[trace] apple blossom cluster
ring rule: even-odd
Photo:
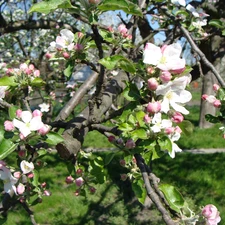
[[[50,130],[50,126],[47,125],[42,122],[42,112],[38,110],[34,110],[32,113],[29,111],[23,111],[19,109],[16,112],[16,118],[13,119],[13,121],[6,120],[4,123],[5,130],[8,131],[16,132],[18,129],[19,133],[20,139],[23,140],[27,138],[33,131],[37,131],[38,134],[43,135],[47,134]]]
[[[60,57],[60,56],[65,58],[66,59],[70,59],[74,52],[82,52],[84,48],[84,46],[80,43],[82,38],[85,35],[81,32],[77,32],[76,35],[71,31],[67,29],[62,29],[59,36],[57,36],[55,41],[51,42],[49,48],[48,46],[48,51],[46,54],[46,58],[50,59],[51,58],[56,56]],[[76,44],[75,42],[76,40]]]
[[[180,58],[182,47],[177,43],[169,45],[165,45],[161,48],[151,43],[147,43],[144,50],[143,57],[143,62],[148,65],[147,71],[150,76],[147,82],[148,89],[153,93],[153,97],[146,107],[146,113],[144,120],[149,127],[149,131],[156,134],[162,133],[167,134],[172,144],[172,152],[168,153],[173,159],[175,156],[175,152],[179,152],[182,150],[173,142],[179,140],[181,132],[180,126],[176,126],[184,120],[183,114],[186,115],[190,112],[183,106],[191,100],[192,96],[189,91],[185,90],[191,79],[191,75],[185,72],[185,59]],[[164,118],[166,114],[167,118]]]
[[[65,181],[67,184],[71,184],[75,183],[76,187],[75,196],[79,196],[81,191],[86,187],[84,186],[88,186],[88,188],[90,192],[90,193],[94,194],[96,191],[96,190],[92,185],[91,187],[88,183],[88,181],[87,177],[85,177],[84,171],[80,168],[79,167],[76,171],[76,178],[74,178],[74,177],[70,175],[71,176],[66,177]]]
[[[40,200],[42,195],[47,195],[48,197],[47,193],[51,193],[46,189],[46,184],[45,182],[39,185],[41,187],[38,187],[38,185],[33,185],[34,175],[35,177],[34,170],[34,166],[33,162],[29,162],[25,160],[22,160],[20,164],[20,170],[16,171],[14,171],[12,176],[12,171],[8,168],[6,163],[4,161],[0,161],[0,180],[2,180],[4,184],[4,192],[10,194],[11,196],[14,194],[19,197],[17,198],[22,202],[26,201],[27,196],[31,197],[34,193],[33,189],[35,189],[38,193]]]

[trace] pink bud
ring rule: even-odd
[[[124,181],[127,179],[127,174],[120,174],[121,180]]]
[[[53,56],[49,53],[46,53],[45,56],[48,60],[49,59]]]
[[[154,114],[160,112],[161,108],[161,103],[158,101],[154,102],[152,102],[148,103],[147,108],[147,112],[152,113],[150,114]]]
[[[95,193],[96,192],[96,188],[92,187],[89,188],[89,189],[91,193]]]
[[[168,135],[174,133],[174,129],[175,131],[174,127],[169,127],[165,128],[165,133]]]
[[[108,137],[108,141],[112,143],[115,141],[115,136],[112,136],[112,135]]]
[[[174,74],[180,74],[185,71],[185,67],[183,68],[178,69],[174,70],[172,70],[170,71]]]
[[[33,64],[31,64],[27,67],[31,70],[35,70],[33,69],[35,68]]]
[[[63,56],[65,59],[69,59],[70,58],[70,54],[66,52],[63,52]]]
[[[74,179],[71,175],[65,178],[67,179],[65,180],[67,184],[70,184],[74,182]]]
[[[28,69],[28,65],[26,63],[21,63],[23,64],[20,64],[19,68],[21,69],[19,70],[26,71],[24,70]]]
[[[172,121],[176,123],[181,123],[184,119],[183,115],[179,112],[174,112],[174,114],[172,116]]]
[[[89,0],[89,3],[92,4],[97,4],[101,1],[99,0]]]
[[[124,142],[122,138],[118,138],[116,141],[117,144],[122,145],[124,144]]]
[[[78,43],[74,45],[74,49],[79,52],[80,51],[82,51],[84,47],[83,46],[82,44],[78,44]]]
[[[120,165],[124,167],[126,164],[125,160],[123,159],[120,160]]]
[[[207,225],[217,225],[221,220],[220,214],[217,208],[215,208],[217,207],[211,204],[209,204],[207,205],[203,208],[202,213],[203,217],[207,220]]]
[[[19,136],[21,140],[25,140],[25,136],[21,133],[20,132]]]
[[[26,176],[29,178],[33,178],[34,176],[34,174],[32,173],[30,173]]]
[[[132,139],[131,139],[127,140],[127,141],[125,145],[126,148],[130,149],[135,148],[136,144],[135,143]]]
[[[19,108],[17,111],[16,109],[16,114],[17,118],[21,118],[22,112],[21,108],[20,110]]]
[[[43,114],[42,113],[40,110],[36,109],[37,110],[34,110],[32,114],[34,118],[35,117],[39,117],[38,116],[42,117]]]
[[[34,77],[40,77],[40,70],[35,70],[33,73]]]
[[[12,121],[6,120],[4,123],[4,127],[6,131],[13,131],[14,130],[14,126]]]
[[[42,135],[46,135],[50,130],[50,126],[46,124],[43,124],[43,125],[38,131],[39,134]]]
[[[13,174],[15,178],[19,179],[21,176],[21,172],[19,171],[15,172],[13,173],[15,174]]]
[[[81,38],[85,35],[81,32],[78,32],[77,34],[79,39],[80,38]]]
[[[221,104],[220,100],[216,100],[213,102],[213,106],[217,108],[220,108]]]
[[[81,175],[83,172],[84,171],[80,168],[79,167],[76,171],[77,176],[78,175]]]
[[[147,69],[148,74],[150,74],[151,75],[155,73],[155,69],[153,67],[149,66]]]
[[[80,190],[76,190],[74,194],[76,195],[74,196],[79,196],[80,192]]]
[[[208,96],[207,94],[203,94],[201,98],[203,99],[201,100],[205,100],[209,97]]]
[[[168,71],[162,71],[161,75],[160,76],[161,81],[165,83],[169,82],[171,80],[172,76],[170,72]]]
[[[128,30],[127,29],[125,25],[123,24],[122,24],[118,26],[118,30],[122,35],[126,35]]]
[[[23,194],[25,190],[25,186],[21,183],[19,183],[19,184],[16,189],[16,190],[19,195]]]
[[[213,87],[213,89],[216,93],[220,88],[220,86],[218,84],[214,84]]]
[[[47,196],[51,196],[51,192],[48,190],[44,190],[43,195]]]
[[[147,124],[151,122],[151,116],[150,118],[148,114],[145,114],[144,119],[145,123],[147,123]]]
[[[22,150],[21,149],[18,153],[19,157],[24,158],[26,154],[26,151]]]
[[[113,28],[110,26],[109,28],[108,26],[108,31],[112,33],[114,32]]]
[[[157,89],[158,85],[159,85],[157,80],[155,78],[152,78],[148,79],[148,88],[153,91],[155,91]]]
[[[78,187],[81,187],[83,185],[84,181],[82,177],[80,177],[76,179],[75,182]]]
[[[178,126],[176,126],[174,132],[176,132],[180,134],[182,133],[182,131],[180,127]]]
[[[42,188],[46,188],[47,184],[46,182],[43,182],[41,185]]]
[[[127,39],[132,40],[132,35],[130,33],[128,36],[127,34]]]

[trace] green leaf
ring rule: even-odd
[[[5,139],[4,136],[4,131],[2,130],[0,130],[0,160],[3,160],[5,158],[15,150],[18,145],[19,144],[15,144],[9,139]]]
[[[160,149],[164,151],[165,150],[166,150],[170,153],[172,153],[172,143],[170,139],[168,138],[170,137],[164,136],[162,138],[158,139],[158,143],[160,147]]]
[[[132,131],[134,128],[135,127],[130,124],[126,123],[122,123],[120,124],[119,124],[118,128],[122,131],[127,132]]]
[[[175,11],[174,15],[176,16],[180,14],[186,16],[186,17],[190,15],[189,14],[186,10],[179,10]]]
[[[140,98],[140,94],[138,89],[136,85],[132,83],[127,83],[127,85],[123,92],[123,96],[129,101],[138,101]]]
[[[145,114],[145,112],[143,111],[138,111],[134,114],[136,114],[136,118],[138,122],[139,126],[142,126],[140,127],[145,126],[144,118]]]
[[[109,152],[111,153],[106,154],[104,160],[104,164],[106,165],[110,164],[110,163],[114,157],[115,155],[115,153],[113,152]]]
[[[184,133],[184,134],[188,136],[192,134],[193,132],[194,127],[192,123],[191,122],[187,120],[183,120],[182,122],[178,124],[178,125]]]
[[[225,36],[225,29],[223,30],[222,31],[222,35]]]
[[[147,195],[146,189],[145,188],[144,181],[141,179],[137,179],[139,180],[134,180],[132,184],[132,190],[134,191],[135,195],[138,199],[141,204],[144,204],[145,199]]]
[[[59,8],[65,8],[63,9],[73,8],[69,0],[50,0],[46,1],[42,1],[35,4],[30,8],[29,13],[36,12],[44,13],[45,14],[49,14],[50,12],[55,10]]]
[[[31,82],[31,86],[41,87],[42,86],[45,84],[45,81],[42,79],[38,77],[34,78]]]
[[[103,59],[99,60],[99,63],[106,67],[107,69],[111,70],[116,68],[120,68],[127,72],[131,73],[135,73],[136,70],[134,64],[129,60],[123,56],[121,55],[114,55],[114,56],[102,58]]]
[[[222,29],[224,28],[224,25],[222,21],[218,19],[213,19],[211,20],[210,20],[208,24],[216,27]]]
[[[89,170],[91,174],[95,177],[98,183],[103,184],[105,182],[106,178],[104,167],[104,163],[102,158],[100,157],[99,157],[95,158],[96,159],[90,161],[89,164]]]
[[[216,117],[210,114],[206,114],[205,117],[206,120],[211,123],[218,123],[222,121],[221,119],[223,118],[217,117]]]
[[[159,188],[163,193],[166,199],[169,204],[170,208],[179,213],[181,208],[183,207],[185,202],[182,196],[178,190],[173,186],[168,184],[161,184],[160,183]]]
[[[217,98],[222,101],[223,100],[225,100],[225,88],[219,88],[217,94]]]
[[[135,143],[138,139],[148,139],[147,133],[145,129],[141,128],[136,130],[135,130],[131,132],[130,133],[131,137]]]
[[[16,86],[19,84],[15,82],[14,76],[9,76],[11,77],[5,76],[3,77],[1,77],[0,80],[0,86]]]
[[[69,60],[66,65],[66,69],[64,70],[64,74],[69,80],[70,78],[71,77],[74,70],[75,65],[74,62],[75,61]]]
[[[50,145],[57,145],[59,143],[63,142],[64,140],[62,136],[55,132],[51,131],[50,132],[46,134],[47,137],[48,138],[44,141]]]
[[[138,5],[126,0],[105,0],[98,6],[98,10],[99,9],[103,11],[116,10],[123,10],[125,13],[139,16],[143,17],[141,10],[138,6]]]
[[[9,117],[12,121],[16,116],[16,111],[18,110],[18,106],[14,106],[14,105],[10,107],[9,107],[8,111]]]
[[[33,174],[34,174],[33,178],[32,183],[35,187],[37,187],[39,183],[38,181],[39,179],[39,174],[37,170],[33,170]]]

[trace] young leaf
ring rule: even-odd
[[[141,204],[145,204],[144,203],[147,193],[145,188],[144,181],[142,179],[138,179],[138,180],[135,179],[132,184],[132,188],[135,194],[135,195],[138,199]]]
[[[224,25],[222,21],[218,19],[213,19],[209,21],[209,25],[215,26],[215,27],[223,29],[224,27]]]
[[[45,14],[49,14],[50,12],[55,10],[59,8],[63,8],[65,9],[69,8],[73,8],[69,0],[49,0],[47,1],[42,1],[35,4],[30,8],[29,13],[36,12],[44,13]]]
[[[71,77],[74,70],[74,66],[75,66],[74,62],[71,60],[69,61],[68,61],[66,65],[66,69],[64,70],[64,74],[69,80],[70,78]]]
[[[4,76],[0,78],[0,86],[16,86],[19,84],[17,83],[16,83],[13,76],[9,77],[8,76]]]
[[[44,80],[38,77],[35,77],[37,78],[33,78],[35,79],[31,81],[31,86],[40,87],[44,85],[45,84]]]
[[[192,123],[191,122],[187,120],[183,120],[182,122],[178,124],[178,125],[184,133],[186,136],[187,134],[187,136],[192,134],[193,132],[194,127]]]
[[[9,107],[8,111],[9,117],[12,121],[16,116],[16,111],[18,110],[18,106],[11,105],[13,106]]]
[[[125,13],[139,16],[143,17],[141,10],[138,6],[138,5],[126,0],[104,0],[98,7],[99,9],[103,11],[116,10],[123,10]]]
[[[179,213],[181,208],[183,207],[185,202],[182,196],[178,190],[173,186],[168,184],[161,184],[160,183],[159,188],[163,193],[166,199],[169,204],[170,208]]]
[[[47,138],[45,142],[49,144],[50,145],[57,145],[59,143],[63,142],[64,140],[62,136],[57,133],[51,131],[51,133],[50,131],[47,135],[46,133]]]

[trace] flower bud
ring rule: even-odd
[[[50,126],[46,124],[43,124],[43,125],[38,131],[39,134],[42,135],[46,135],[50,130]]]
[[[108,141],[112,143],[115,141],[115,136],[112,136],[112,135],[108,137]]]
[[[78,175],[81,175],[83,172],[84,171],[80,168],[79,167],[76,171],[77,176]]]
[[[25,190],[25,186],[21,183],[20,182],[16,189],[16,191],[19,195],[23,194]]]
[[[45,56],[48,60],[49,59],[53,56],[49,53],[46,53]]]
[[[42,188],[46,188],[47,184],[46,182],[43,182],[41,185]]]
[[[148,68],[147,66],[147,73],[151,75],[155,73],[155,69],[153,67],[149,66]]]
[[[22,114],[22,110],[21,109],[17,109],[19,110],[16,110],[16,114],[17,118],[21,118]]]
[[[147,123],[147,124],[151,122],[151,119],[148,114],[145,114],[144,119],[145,123]]]
[[[157,80],[155,78],[152,78],[148,79],[148,87],[151,91],[155,91],[157,89],[158,85],[159,85]]]
[[[218,84],[214,84],[213,87],[213,89],[216,93],[220,88],[220,86]]]
[[[162,71],[161,75],[160,76],[161,81],[164,83],[166,83],[170,81],[172,77],[171,73],[168,71]]]
[[[51,196],[51,192],[48,190],[44,190],[43,195],[47,196]]]
[[[205,101],[208,97],[208,95],[207,94],[203,94],[201,98],[203,98],[201,99]]]
[[[83,185],[84,181],[82,177],[80,177],[76,179],[75,182],[78,187],[81,187]]]
[[[167,127],[166,129],[165,127],[165,132],[168,136],[169,135],[173,133],[174,133],[175,128],[173,127]]]
[[[84,48],[82,44],[78,44],[78,43],[74,45],[74,47],[75,51],[79,52],[83,50],[83,48]]]
[[[158,101],[154,102],[152,102],[148,103],[147,108],[147,112],[152,113],[150,114],[154,114],[160,112],[161,108],[161,103]]]
[[[69,59],[70,57],[69,53],[65,52],[63,52],[63,56],[65,59]]]
[[[92,187],[89,188],[89,189],[92,194],[96,192],[96,188]]]
[[[135,143],[132,139],[131,139],[127,140],[127,141],[125,145],[126,148],[130,149],[135,148],[136,144]]]
[[[126,165],[126,161],[123,159],[120,160],[120,165],[124,167]]]
[[[74,182],[74,179],[71,175],[65,178],[67,179],[65,180],[67,184],[70,184]]]
[[[120,174],[121,180],[124,181],[127,179],[127,174]]]
[[[33,178],[34,176],[34,174],[32,173],[30,173],[26,176],[29,178]]]
[[[35,70],[33,73],[34,77],[40,77],[40,70]]]
[[[6,131],[13,131],[14,130],[14,126],[12,121],[6,120],[4,123],[4,127]]]
[[[41,116],[40,117],[43,115],[41,111],[37,109],[32,112],[33,117]]]
[[[172,116],[172,121],[176,123],[181,123],[184,119],[183,115],[179,112],[174,112],[174,114]]]
[[[220,108],[221,105],[221,101],[220,100],[216,100],[213,102],[213,106],[217,108]]]
[[[13,173],[15,174],[13,174],[15,178],[19,179],[21,176],[21,172],[19,171],[15,172]]]

